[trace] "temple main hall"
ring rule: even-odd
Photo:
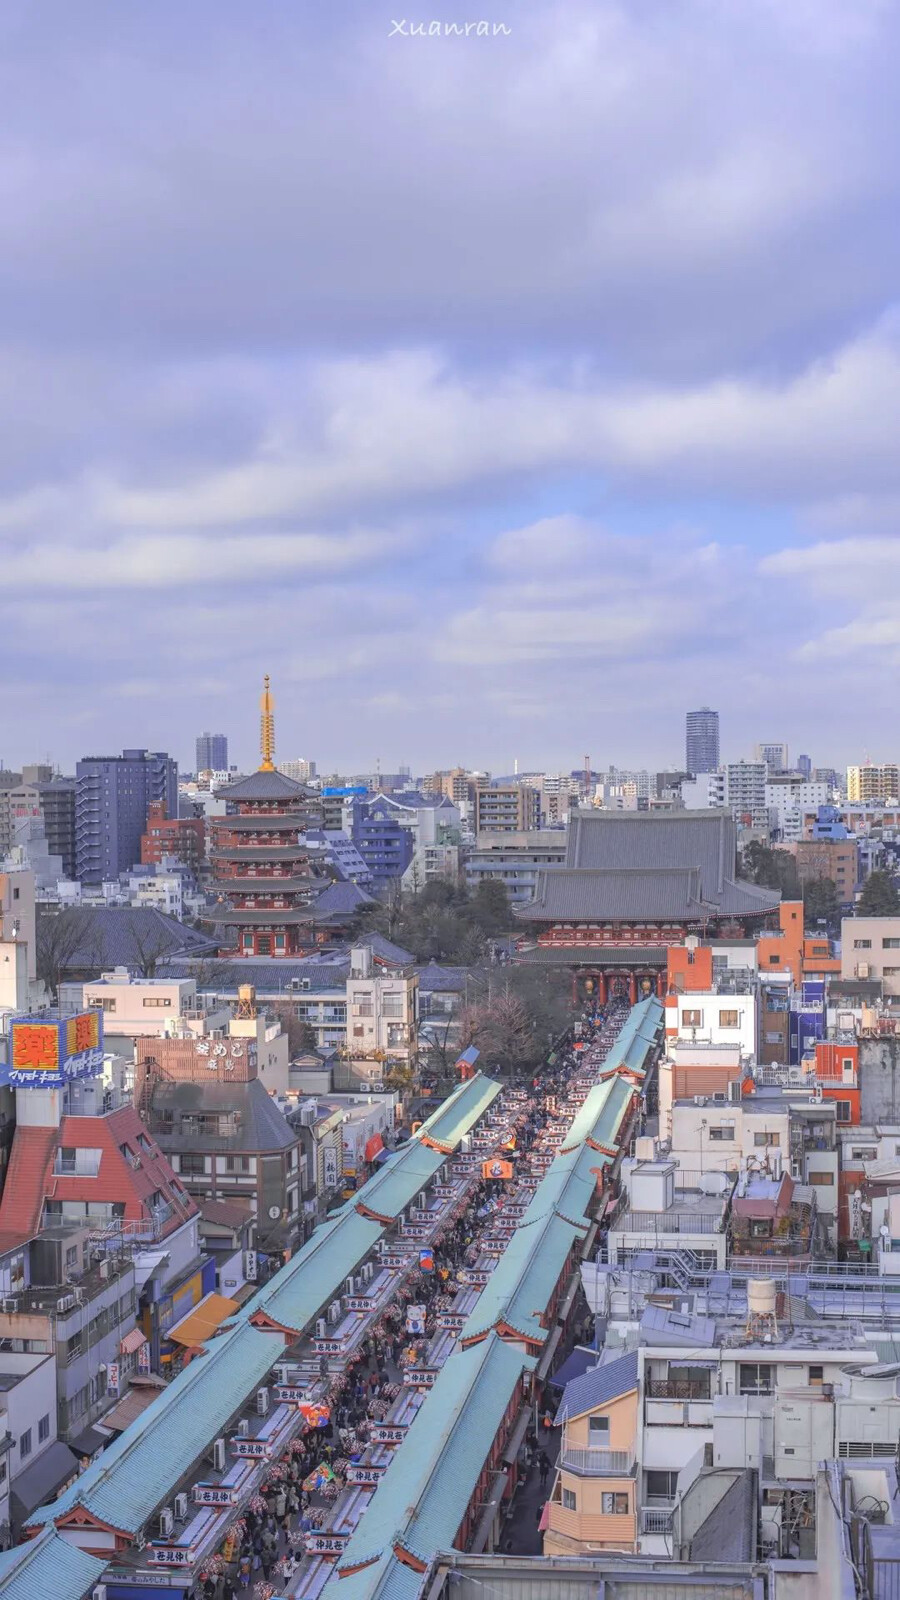
[[[632,812],[580,809],[570,816],[566,863],[539,870],[533,900],[515,910],[530,947],[522,947],[518,959],[528,964],[568,965],[573,973],[573,990],[595,995],[602,1004],[610,993],[624,993],[633,1001],[653,991],[665,994],[666,950],[693,934],[703,939],[747,937],[765,929],[777,918],[779,895],[738,877],[736,824],[730,811]]]

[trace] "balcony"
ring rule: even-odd
[[[626,1477],[634,1475],[635,1465],[631,1452],[611,1450],[599,1447],[583,1447],[571,1445],[564,1441],[559,1456],[558,1465],[582,1476],[615,1477]]]
[[[648,1497],[648,1503],[642,1507],[640,1515],[640,1530],[643,1535],[668,1535],[671,1531],[675,1505],[674,1501],[659,1500],[654,1504],[654,1497]]]
[[[701,1401],[711,1400],[710,1381],[668,1379],[661,1380],[648,1380],[645,1385],[645,1394],[647,1398]]]

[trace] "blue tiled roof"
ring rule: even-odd
[[[170,960],[176,955],[197,955],[216,947],[213,940],[153,907],[81,907],[73,907],[66,915],[81,937],[73,950],[67,951],[62,964],[66,971],[108,970],[118,965],[140,970],[150,957],[157,963]]]
[[[631,1352],[615,1360],[596,1367],[573,1379],[565,1387],[555,1422],[560,1423],[566,1417],[575,1417],[628,1393],[637,1387],[638,1361],[638,1352]]]
[[[502,1322],[524,1337],[542,1344],[547,1334],[546,1323],[542,1320],[574,1242],[583,1240],[584,1230],[550,1211],[544,1218],[524,1223],[517,1228],[481,1294],[460,1336],[463,1341],[482,1335]]]
[[[464,992],[468,971],[466,967],[443,967],[433,961],[418,969],[420,993]]]
[[[104,1522],[134,1536],[158,1506],[167,1499],[203,1449],[224,1430],[229,1421],[263,1380],[277,1356],[272,1336],[243,1324],[213,1340],[207,1354],[195,1358],[136,1420],[54,1501],[30,1515],[29,1525],[48,1522],[75,1505],[83,1505]]]
[[[421,1139],[426,1135],[439,1143],[455,1147],[501,1092],[501,1085],[480,1073],[462,1083],[422,1125],[416,1136]]]
[[[419,1559],[429,1563],[436,1549],[451,1549],[488,1451],[523,1370],[533,1370],[535,1361],[494,1335],[467,1350],[453,1351],[410,1426],[402,1445],[395,1453],[367,1509],[338,1561],[339,1569],[381,1559],[396,1542]]]
[[[106,1558],[95,1557],[68,1542],[50,1528],[45,1528],[37,1538],[0,1554],[0,1600],[55,1600],[81,1600],[97,1582],[108,1563]]]
[[[298,1331],[308,1326],[322,1309],[341,1292],[345,1280],[367,1256],[384,1230],[382,1226],[363,1217],[349,1203],[336,1215],[320,1227],[286,1265],[242,1306],[239,1319],[245,1323],[254,1312],[262,1311],[284,1326]]]

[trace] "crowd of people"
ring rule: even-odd
[[[438,1330],[437,1316],[466,1288],[465,1269],[474,1267],[482,1254],[482,1242],[510,1194],[510,1184],[481,1176],[467,1191],[443,1226],[432,1252],[432,1270],[403,1280],[398,1296],[354,1352],[346,1369],[328,1380],[319,1424],[291,1442],[283,1459],[271,1467],[264,1486],[230,1530],[223,1551],[208,1562],[195,1587],[196,1600],[238,1600],[250,1591],[256,1600],[294,1591],[296,1578],[306,1556],[306,1536],[333,1519],[334,1502],[343,1490],[348,1463],[359,1460],[367,1449],[372,1424],[387,1417],[401,1389],[404,1367],[428,1363],[430,1343]],[[517,1159],[524,1158],[555,1118],[557,1103],[581,1065],[582,1056],[569,1046],[557,1050],[528,1086],[527,1095],[511,1108],[504,1140],[513,1139]],[[552,1463],[548,1451],[552,1418],[545,1415],[540,1440],[532,1427],[524,1442],[525,1464],[545,1492]],[[425,1319],[412,1328],[407,1314],[412,1305],[423,1310]],[[596,1018],[587,1017],[583,1025],[583,1038],[590,1039]]]

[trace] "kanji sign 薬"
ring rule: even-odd
[[[0,1070],[0,1082],[17,1087],[60,1087],[71,1080],[100,1073],[103,1067],[102,1015],[96,1011],[87,1011],[63,1020],[46,1018],[12,1018],[9,1024],[9,1048],[7,1061]]]

